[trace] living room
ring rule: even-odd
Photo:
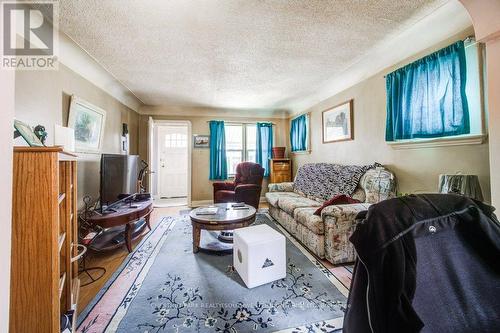
[[[4,142],[1,161],[5,228],[0,238],[2,272],[0,276],[0,331],[21,332],[376,332],[497,332],[500,328],[498,308],[500,274],[495,260],[500,253],[500,227],[493,211],[500,202],[500,137],[500,4],[497,0],[347,1],[154,1],[150,2],[110,1],[2,1],[2,94]]]

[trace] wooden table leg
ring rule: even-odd
[[[149,214],[145,216],[145,218],[146,224],[149,230],[151,231],[150,220],[151,213],[149,213]]]
[[[131,240],[132,228],[131,223],[127,223],[125,229],[125,240],[128,251],[130,254],[132,251],[132,245]]]
[[[201,232],[200,228],[194,223],[192,224],[193,242],[193,253],[198,253],[199,251],[200,240]]]

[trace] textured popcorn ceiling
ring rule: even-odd
[[[322,87],[329,80],[341,74],[377,44],[399,33],[446,2],[447,0],[354,0],[349,1],[307,0],[300,1],[270,0],[151,0],[147,1],[127,0],[65,0],[60,2],[60,29],[70,37],[98,61],[147,105],[192,106],[239,109],[294,109],[300,101]]]

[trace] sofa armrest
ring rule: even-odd
[[[282,183],[272,183],[268,184],[268,191],[271,192],[293,192],[294,188],[294,183],[292,182],[284,182]]]
[[[231,182],[214,182],[213,185],[214,194],[217,191],[221,190],[225,190],[234,191],[235,189],[235,183]]]
[[[358,213],[363,211],[368,210],[371,204],[367,203],[358,203],[356,204],[334,205],[325,207],[321,213],[322,220],[326,223],[334,223],[338,225],[344,224],[345,225],[351,225],[353,224]]]
[[[354,247],[352,243],[350,243],[349,239],[356,227],[356,217],[358,213],[368,209],[371,204],[365,203],[359,203],[357,204],[334,205],[324,208],[321,215],[324,222],[325,254],[325,258],[330,262],[334,264],[339,264],[349,262],[354,262],[356,258]]]

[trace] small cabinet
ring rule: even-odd
[[[292,168],[290,159],[271,159],[270,182],[273,183],[292,182]]]

